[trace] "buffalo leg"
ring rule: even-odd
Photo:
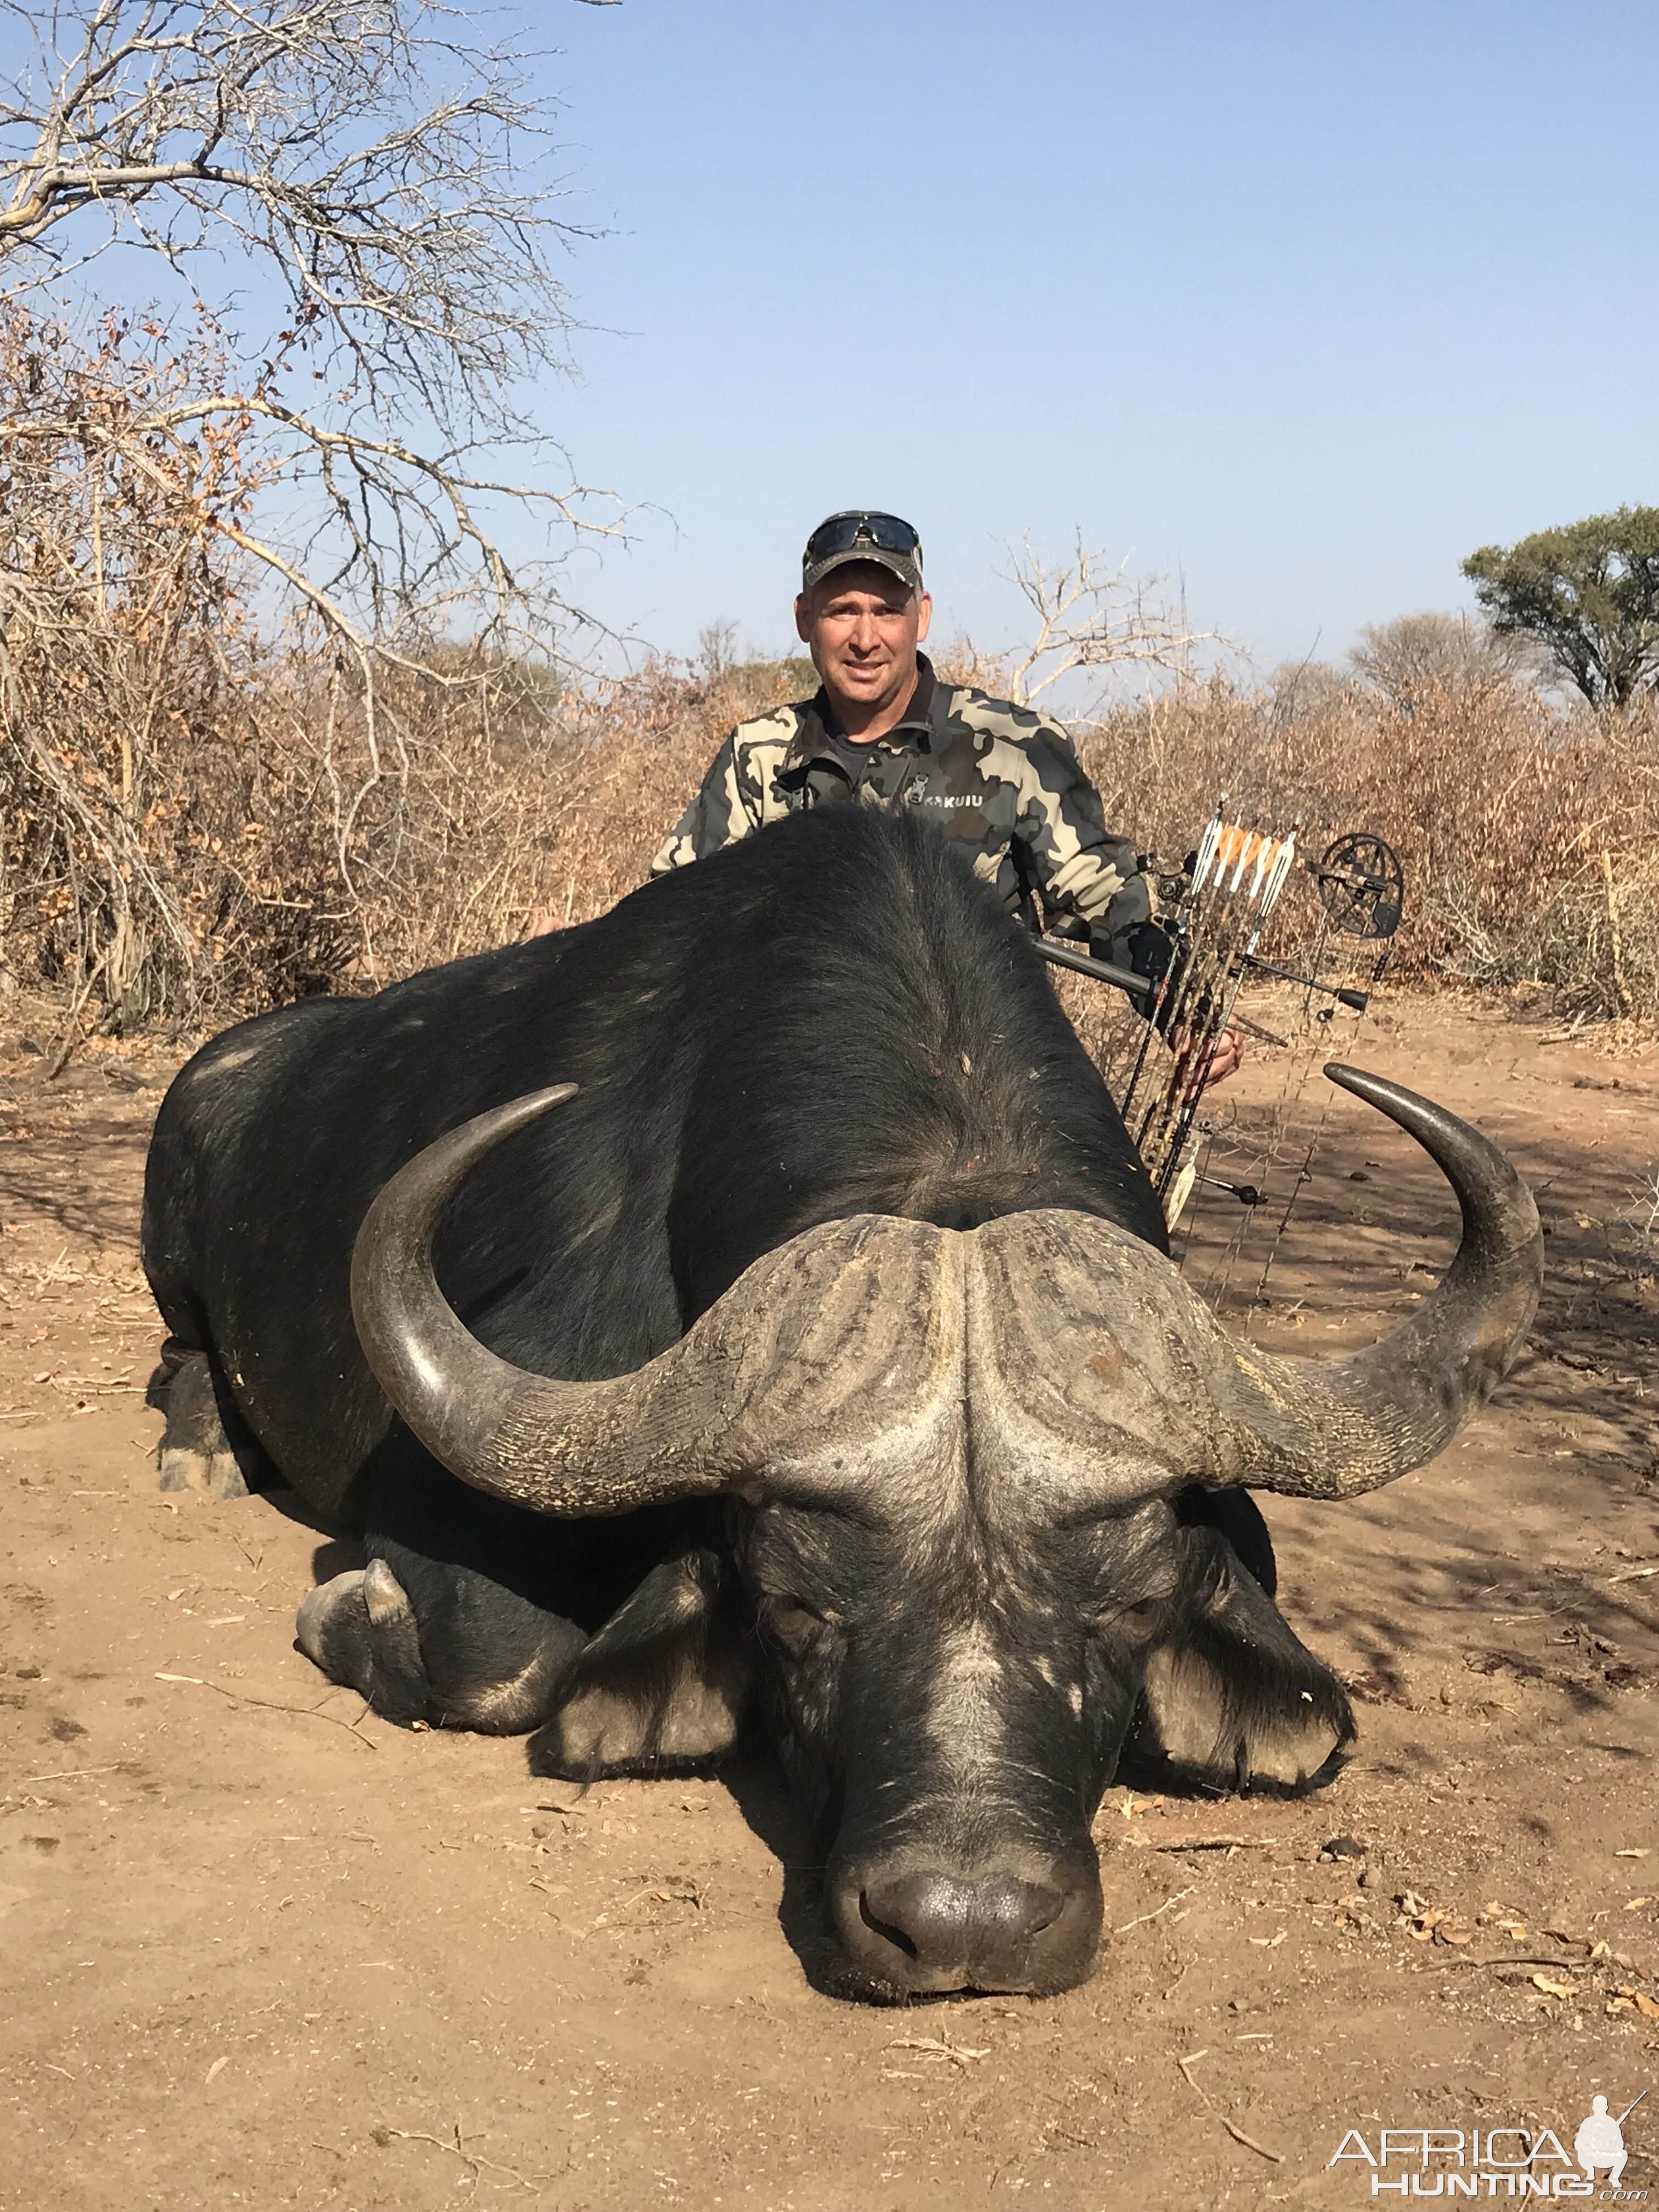
[[[381,1536],[369,1538],[369,1565],[313,1589],[300,1607],[295,1632],[301,1649],[333,1680],[356,1688],[384,1718],[507,1734],[539,1728],[531,1747],[532,1771],[588,1782],[601,1775],[692,1771],[724,1755],[736,1741],[749,1701],[749,1666],[716,1553],[699,1547],[658,1565],[593,1636],[469,1568],[434,1562]]]
[[[504,1734],[542,1729],[531,1755],[534,1772],[655,1772],[720,1755],[734,1737],[746,1698],[746,1662],[710,1534],[711,1508],[677,1505],[630,1516],[627,1522],[556,1520],[473,1492],[430,1458],[398,1447],[364,1482],[367,1568],[337,1577],[307,1596],[295,1625],[299,1645],[330,1678],[356,1688],[387,1719]]]
[[[365,1569],[343,1574],[314,1589],[299,1607],[295,1633],[301,1647],[331,1679],[358,1690],[383,1717],[404,1723],[427,1718],[431,1696],[419,1645],[418,1629],[405,1593],[384,1560],[375,1559]]]
[[[732,1605],[729,1576],[715,1550],[695,1546],[655,1567],[582,1649],[558,1681],[554,1706],[529,1747],[532,1773],[587,1783],[601,1775],[655,1775],[696,1771],[724,1757],[737,1743],[751,1698],[750,1647]]]
[[[547,1712],[555,1684],[586,1640],[579,1628],[467,1568],[436,1563],[373,1536],[368,1568],[338,1576],[311,1591],[299,1609],[295,1636],[301,1648],[330,1678],[356,1689],[388,1720],[512,1734],[535,1728]]]
[[[160,1462],[160,1488],[164,1492],[200,1491],[222,1498],[244,1498],[252,1490],[258,1464],[258,1449],[216,1374],[209,1354],[199,1351],[183,1351],[172,1344],[163,1361],[174,1369],[166,1387],[164,1429]]]

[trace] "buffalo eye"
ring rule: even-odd
[[[763,1601],[759,1616],[764,1628],[788,1650],[800,1650],[823,1625],[823,1617],[799,1599],[791,1596],[769,1596]]]
[[[1101,1630],[1117,1632],[1136,1639],[1151,1635],[1159,1627],[1165,1613],[1169,1600],[1163,1596],[1152,1596],[1121,1605],[1103,1608],[1095,1615],[1095,1626]]]

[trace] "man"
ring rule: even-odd
[[[962,848],[978,875],[1032,925],[1086,939],[1097,956],[1151,975],[1162,970],[1169,944],[1155,923],[1132,844],[1105,831],[1102,803],[1062,729],[1034,711],[940,682],[919,646],[927,635],[933,605],[923,583],[921,546],[912,526],[885,512],[848,510],[830,516],[807,539],[794,622],[822,681],[818,694],[741,725],[726,738],[696,797],[651,865],[653,877],[705,857],[789,812],[837,800],[915,806]],[[1224,1031],[1206,1071],[1217,1081],[1238,1065],[1238,1038]]]
[[[1584,2175],[1594,2183],[1597,2167],[1608,2167],[1607,2182],[1613,2190],[1619,2189],[1628,2155],[1622,2137],[1622,2123],[1634,2106],[1616,2119],[1609,2114],[1607,2097],[1600,2093],[1593,2097],[1591,2112],[1580,2124],[1574,2139],[1574,2154]]]

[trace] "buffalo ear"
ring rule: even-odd
[[[1355,1732],[1350,1701],[1338,1680],[1298,1639],[1224,1535],[1212,1527],[1194,1526],[1187,1538],[1197,1558],[1196,1594],[1167,1634],[1147,1655],[1139,1716],[1123,1762],[1146,1786],[1195,1789],[1209,1793],[1260,1789],[1296,1793],[1326,1778]]]
[[[714,1552],[700,1547],[659,1565],[572,1661],[554,1690],[548,1718],[529,1743],[532,1772],[585,1783],[605,1775],[652,1775],[690,1771],[720,1759],[735,1745],[750,1703],[751,1672],[747,1646],[730,1595],[726,1569]]]

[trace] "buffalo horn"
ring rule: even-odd
[[[354,1248],[350,1287],[354,1320],[368,1362],[395,1410],[439,1461],[472,1486],[540,1511],[568,1516],[624,1513],[653,1503],[746,1485],[803,1437],[878,1432],[904,1402],[933,1395],[961,1330],[961,1291],[944,1237],[917,1224],[866,1215],[811,1228],[757,1261],[677,1341],[636,1371],[600,1380],[558,1380],[517,1367],[482,1344],[456,1316],[436,1283],[429,1248],[441,1209],[470,1170],[499,1142],[576,1092],[566,1083],[487,1111],[430,1144],[384,1187],[366,1214]]]
[[[1379,1077],[1330,1063],[1326,1076],[1405,1128],[1436,1161],[1458,1196],[1463,1223],[1459,1250],[1440,1283],[1404,1325],[1375,1345],[1345,1359],[1322,1363],[1273,1357],[1237,1342],[1215,1387],[1232,1449],[1225,1479],[1283,1493],[1338,1499],[1377,1488],[1435,1456],[1486,1399],[1516,1359],[1535,1310],[1542,1278],[1542,1240],[1535,1204],[1525,1184],[1496,1146],[1449,1111]]]

